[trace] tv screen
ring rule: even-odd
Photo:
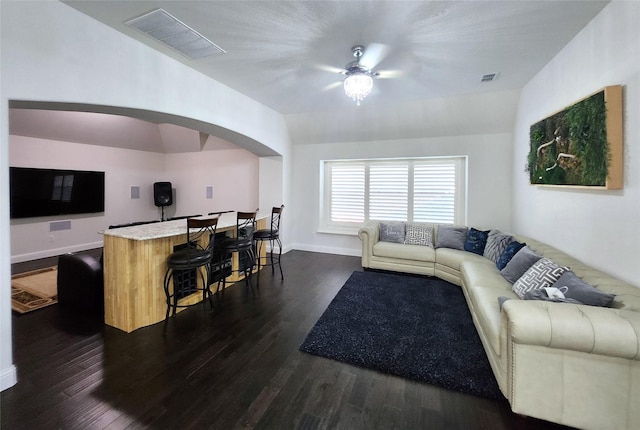
[[[23,218],[75,214],[95,213],[104,212],[104,172],[30,168],[10,167],[10,218]]]

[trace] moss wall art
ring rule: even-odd
[[[609,189],[622,189],[622,91],[621,86],[609,86],[534,124],[530,128],[530,151],[526,162],[531,184],[538,185],[590,187]]]

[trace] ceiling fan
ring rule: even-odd
[[[343,84],[345,94],[353,100],[359,106],[362,100],[369,95],[373,86],[373,78],[392,78],[401,75],[401,72],[395,71],[374,71],[373,69],[387,56],[389,49],[387,45],[376,43],[372,43],[366,48],[362,45],[356,45],[351,48],[352,54],[356,59],[347,64],[344,69],[328,68],[327,69],[346,75]],[[340,84],[339,82],[330,85],[329,88]]]

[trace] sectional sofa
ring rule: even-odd
[[[471,245],[472,252],[465,250],[471,231],[484,233],[488,237],[488,231],[430,224],[404,224],[405,235],[389,233],[389,223],[369,222],[358,232],[362,243],[362,266],[367,268],[436,276],[462,287],[476,327],[499,386],[514,412],[574,427],[588,429],[640,429],[640,289],[593,268],[552,247],[528,237],[507,235],[493,229],[503,238],[508,237],[499,257],[480,252]],[[575,274],[575,280],[593,286],[598,300],[605,298],[608,306],[593,306],[568,298],[543,298],[538,294],[538,300],[522,300],[514,290],[535,268],[528,266],[520,278],[507,280],[508,269],[523,260],[526,253],[538,255],[537,265],[550,260],[568,275]],[[520,247],[506,264],[500,258],[508,254],[507,246],[516,244]],[[465,244],[450,240],[452,231],[460,236],[466,231]],[[525,293],[524,297],[530,299],[544,290],[536,288]],[[417,225],[419,233],[410,235]]]

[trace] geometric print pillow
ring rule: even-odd
[[[426,246],[433,247],[433,225],[414,223],[406,223],[405,239],[403,243],[413,245],[421,245]]]
[[[552,286],[566,271],[571,270],[567,267],[562,267],[546,258],[541,258],[528,269],[512,286],[513,291],[523,300],[526,292]]]

